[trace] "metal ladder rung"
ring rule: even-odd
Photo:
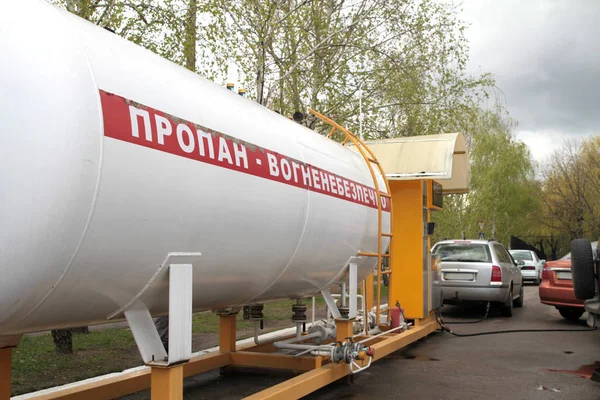
[[[389,275],[393,272],[390,270],[385,270],[387,271],[382,271],[381,274],[384,275]]]
[[[391,200],[392,196],[391,195],[386,193],[380,192],[379,195],[383,197],[390,198]]]
[[[379,161],[371,158],[368,158],[368,161],[377,165],[379,165]]]
[[[359,252],[358,255],[361,256],[374,257],[378,257],[379,255],[378,253],[370,252]],[[381,254],[381,257],[390,257],[390,255],[388,254]]]
[[[389,238],[393,237],[393,234],[389,233],[381,233],[382,236],[391,237]]]

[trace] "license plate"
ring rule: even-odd
[[[474,279],[474,274],[472,273],[451,273],[449,272],[444,274],[444,278],[448,281],[448,280],[473,281]]]
[[[572,280],[572,273],[570,272],[564,272],[561,271],[557,272],[557,279],[562,280]]]

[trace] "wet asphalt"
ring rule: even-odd
[[[455,337],[447,333],[437,332],[375,363],[367,370],[355,376],[353,382],[343,379],[309,395],[306,399],[413,399],[474,400],[479,399],[518,400],[557,399],[600,400],[600,384],[570,372],[580,369],[585,373],[591,371],[591,365],[600,360],[600,331],[588,332],[551,332],[517,333],[470,337]],[[449,325],[455,332],[466,333],[519,329],[585,329],[585,314],[577,324],[564,320],[554,308],[540,303],[537,286],[526,286],[525,291],[525,303],[523,309],[516,309],[512,318],[501,317],[498,310],[492,309],[488,318],[482,322],[466,325]],[[245,371],[237,371],[226,376],[213,372],[185,380],[184,399],[238,399],[257,392],[284,380],[290,375]],[[444,306],[443,313],[446,321],[467,321],[480,318],[485,312],[484,307]],[[149,391],[125,397],[131,399],[148,399]]]

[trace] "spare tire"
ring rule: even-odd
[[[574,288],[575,296],[581,300],[586,300],[595,297],[594,257],[590,241],[585,239],[577,239],[572,241],[571,246],[572,279]]]

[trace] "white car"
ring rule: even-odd
[[[526,250],[509,250],[510,253],[515,260],[519,263],[519,267],[525,281],[533,281],[534,285],[539,285],[541,281],[542,275],[542,271],[544,262],[538,258],[534,251]]]

